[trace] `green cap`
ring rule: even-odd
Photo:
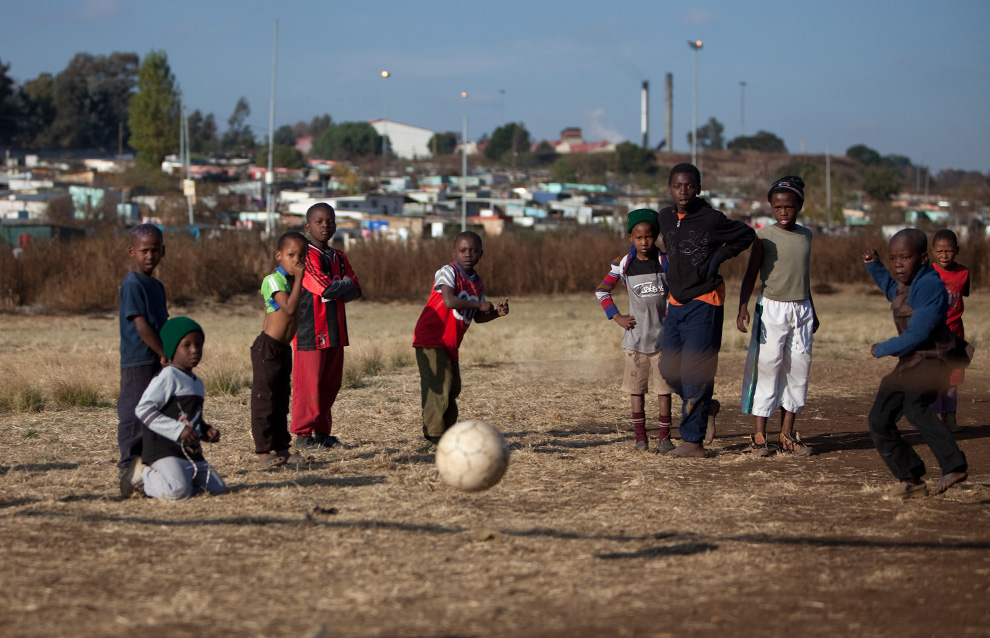
[[[654,209],[642,208],[629,212],[627,218],[627,233],[631,233],[633,227],[640,223],[645,222],[649,222],[656,232],[659,232],[658,213]]]
[[[160,332],[160,337],[163,345],[164,353],[167,359],[171,360],[179,343],[183,337],[192,332],[197,332],[204,334],[200,325],[193,320],[187,317],[175,317],[166,321]]]

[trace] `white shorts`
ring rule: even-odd
[[[774,414],[778,408],[797,414],[804,407],[812,357],[813,325],[813,310],[811,300],[783,302],[765,299],[761,296],[757,302],[752,324],[752,336],[744,372],[741,402],[742,411],[755,416],[768,417]]]

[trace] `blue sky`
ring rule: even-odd
[[[858,142],[938,169],[959,168],[990,172],[990,2],[979,0],[780,2],[768,0],[689,3],[637,0],[607,2],[540,0],[382,2],[213,0],[159,2],[112,0],[49,0],[6,4],[0,24],[0,58],[18,81],[61,71],[75,53],[165,50],[189,108],[214,113],[223,129],[239,96],[246,96],[253,111],[249,121],[259,138],[267,133],[274,20],[279,21],[276,127],[328,112],[335,121],[368,120],[383,117],[433,130],[459,130],[466,109],[471,139],[507,121],[522,121],[536,139],[557,139],[563,127],[580,125],[587,140],[640,140],[640,83],[651,81],[650,142],[655,145],[663,136],[664,74],[674,75],[674,149],[685,151],[692,117],[693,55],[686,41],[700,38],[698,123],[714,116],[724,124],[727,140],[741,133],[740,82],[745,81],[745,132],[768,130],[782,137],[791,151],[824,152],[827,138],[835,155]]]

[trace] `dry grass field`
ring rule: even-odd
[[[261,313],[255,298],[171,310],[200,320],[207,334],[202,374],[208,386],[206,415],[224,435],[207,455],[228,483],[228,494],[173,504],[138,498],[120,501],[116,478],[115,399],[118,380],[116,316],[3,316],[0,322],[0,547],[0,634],[7,636],[893,636],[990,636],[990,364],[988,360],[990,295],[979,293],[967,300],[966,323],[978,356],[961,391],[959,440],[972,465],[969,481],[943,495],[898,504],[881,500],[881,490],[893,482],[870,443],[865,418],[879,380],[894,362],[869,358],[869,344],[894,334],[887,302],[863,286],[815,298],[823,325],[816,339],[809,403],[797,427],[818,453],[810,458],[753,458],[745,451],[752,422],[737,409],[746,341],[727,318],[716,395],[724,403],[716,443],[707,459],[680,460],[632,451],[627,398],[618,392],[620,330],[605,320],[592,295],[514,299],[509,317],[471,328],[462,351],[462,416],[484,418],[503,430],[513,453],[503,482],[484,493],[462,494],[440,483],[421,436],[418,378],[409,341],[421,304],[356,302],[348,307],[351,335],[345,387],[335,409],[335,432],[349,447],[323,455],[309,468],[256,471],[249,427],[249,345],[260,328]],[[931,455],[913,430],[907,435],[930,466],[929,482],[939,475]],[[655,421],[656,401],[648,401],[648,421]]]

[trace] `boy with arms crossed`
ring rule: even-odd
[[[671,416],[671,394],[659,371],[660,351],[663,334],[663,324],[667,303],[667,290],[665,278],[666,258],[657,247],[658,229],[657,212],[650,209],[636,209],[627,215],[627,229],[631,246],[628,254],[611,262],[610,272],[596,289],[596,296],[606,315],[624,329],[622,347],[626,355],[621,390],[630,394],[633,425],[636,441],[635,450],[648,450],[648,444],[645,423],[645,396],[651,376],[658,397],[659,417],[658,453],[667,453],[675,448],[670,438]],[[612,299],[611,292],[620,280],[628,291],[630,310],[628,315],[621,314]]]
[[[477,234],[469,231],[458,234],[454,242],[453,261],[436,272],[432,291],[425,307],[415,327],[413,344],[421,378],[421,401],[423,412],[423,433],[428,442],[435,445],[446,430],[457,422],[458,409],[456,399],[461,389],[458,355],[459,346],[472,320],[481,323],[509,314],[508,298],[496,306],[485,299],[483,282],[474,269],[483,255],[482,240]]]
[[[942,477],[932,493],[939,494],[967,478],[967,462],[950,433],[946,431],[932,407],[939,391],[948,385],[950,366],[968,363],[972,350],[950,333],[945,323],[948,306],[948,297],[943,282],[928,263],[927,238],[921,230],[905,229],[894,234],[889,243],[889,255],[894,276],[881,264],[877,250],[869,249],[863,255],[864,266],[890,301],[898,336],[870,347],[873,357],[896,356],[899,360],[893,371],[882,379],[869,416],[870,433],[878,453],[899,482],[884,495],[888,499],[903,499],[924,496],[929,493],[922,478],[926,472],[924,464],[911,445],[902,438],[896,424],[902,414],[919,431],[941,467]]]
[[[292,463],[310,462],[313,458],[289,453],[291,437],[288,429],[287,418],[291,390],[292,352],[291,342],[296,333],[298,319],[297,312],[302,292],[302,279],[304,274],[308,241],[299,232],[287,232],[279,238],[275,257],[280,266],[264,279],[260,290],[267,308],[262,331],[250,348],[253,372],[251,411],[252,432],[260,470]]]
[[[335,210],[327,203],[317,203],[307,210],[305,230],[311,238],[307,250],[295,342],[291,432],[295,435],[295,445],[304,450],[324,450],[343,445],[332,433],[332,407],[342,383],[344,347],[348,345],[345,303],[361,297],[361,289],[345,254],[328,245],[336,230]]]
[[[724,311],[725,285],[717,270],[722,262],[739,254],[751,244],[755,235],[753,229],[741,222],[730,220],[699,197],[701,177],[697,167],[682,162],[671,169],[667,188],[676,205],[661,210],[658,217],[660,233],[664,241],[668,261],[667,276],[669,303],[664,325],[660,371],[667,385],[682,398],[682,416],[680,424],[681,445],[668,454],[677,457],[702,457],[706,455],[704,444],[709,414],[715,403],[712,398],[721,340]]]
[[[749,264],[742,284],[736,326],[744,334],[751,319],[747,307],[758,274],[763,285],[756,306],[752,337],[743,376],[742,411],[755,417],[755,433],[751,436],[753,456],[770,456],[766,435],[767,419],[779,409],[781,424],[779,439],[781,450],[800,456],[810,456],[812,448],[802,442],[794,427],[795,418],[805,405],[812,355],[812,337],[819,325],[810,290],[810,271],[811,231],[795,222],[804,202],[803,180],[795,175],[776,180],[767,194],[776,224],[758,230],[751,251]]]
[[[165,253],[162,232],[153,224],[141,224],[133,230],[128,251],[133,261],[132,270],[125,276],[120,289],[119,318],[121,367],[119,396],[117,404],[118,418],[117,436],[120,453],[118,467],[121,495],[126,497],[133,493],[132,482],[142,451],[142,426],[135,414],[135,408],[148,385],[166,362],[165,356],[159,333],[168,318],[165,291],[161,282],[153,277],[154,271]]]

